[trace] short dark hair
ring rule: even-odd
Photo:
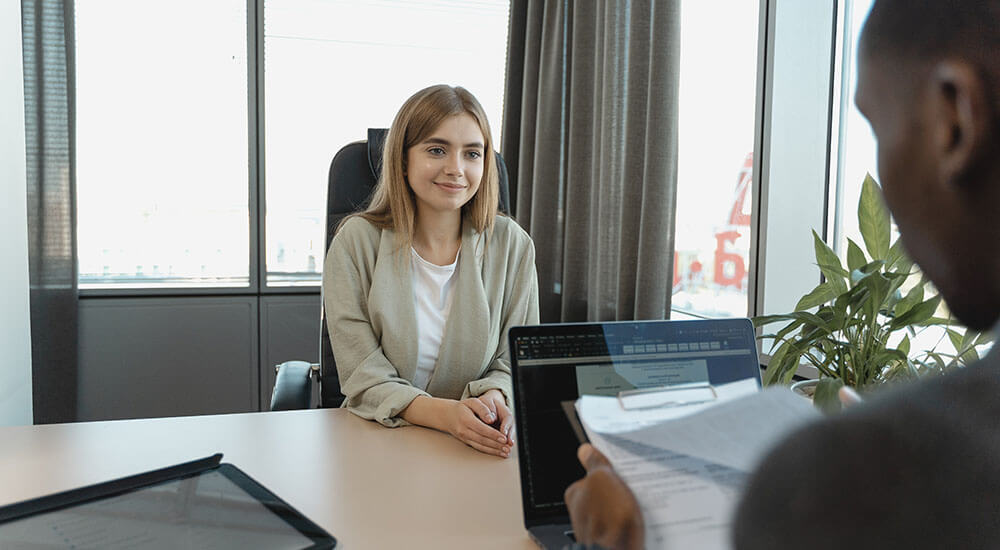
[[[890,56],[894,61],[911,62],[928,62],[952,55],[959,55],[979,64],[993,73],[1000,60],[1000,0],[876,0],[865,24],[861,53],[865,55]]]

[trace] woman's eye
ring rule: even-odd
[[[443,155],[445,152],[443,148],[439,147],[433,147],[429,149],[427,151],[433,155]]]
[[[482,153],[478,151],[468,151],[467,154],[468,158],[475,160],[478,159],[482,157]]]

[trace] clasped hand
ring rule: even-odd
[[[457,401],[450,411],[448,422],[448,430],[453,436],[481,452],[507,458],[513,445],[512,433],[513,417],[501,392],[497,390],[490,390],[480,396]]]

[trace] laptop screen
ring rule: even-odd
[[[586,394],[616,396],[622,391],[661,387],[689,383],[708,383],[714,386],[753,377],[760,384],[760,372],[753,327],[748,319],[715,319],[687,321],[654,321],[547,325],[512,328],[509,335],[512,358],[517,436],[523,507],[527,527],[569,520],[563,497],[566,488],[585,474],[576,457],[578,441],[564,410],[562,402],[571,402]]]

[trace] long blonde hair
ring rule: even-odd
[[[472,94],[462,87],[443,85],[435,85],[416,92],[401,107],[390,128],[383,147],[381,173],[369,207],[359,215],[379,228],[395,230],[401,249],[411,245],[415,229],[416,209],[414,194],[404,175],[407,151],[430,136],[447,117],[468,113],[475,119],[483,135],[484,143],[483,173],[479,188],[475,194],[462,208],[462,219],[482,235],[491,230],[498,212],[499,177],[489,124],[483,108]]]

